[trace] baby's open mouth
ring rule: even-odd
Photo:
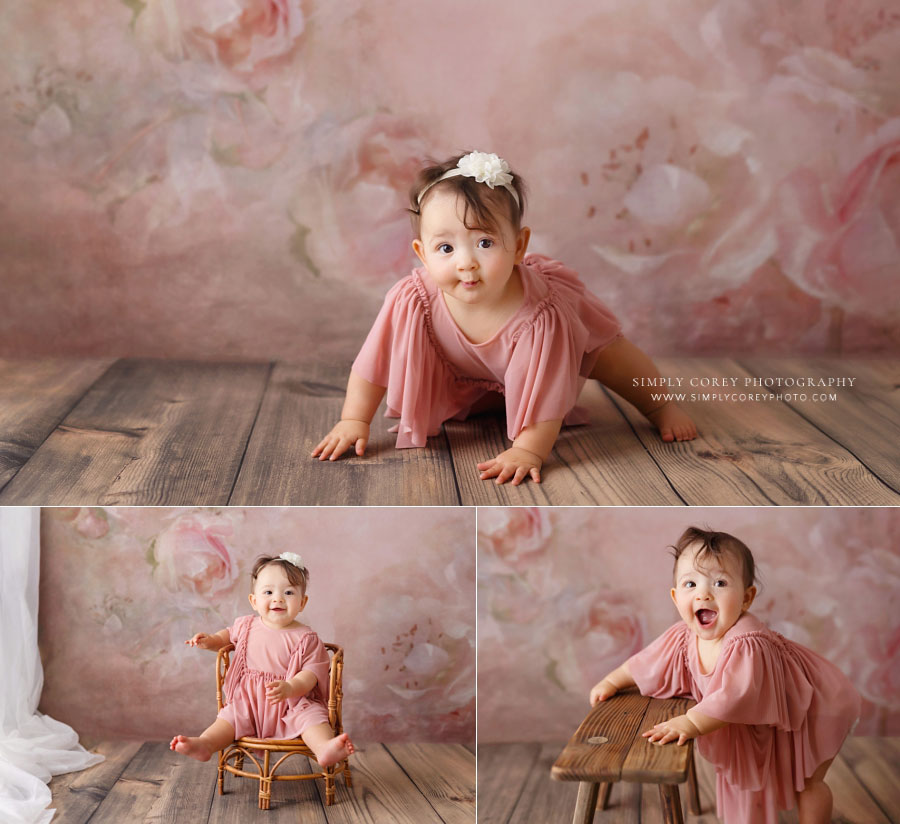
[[[717,615],[716,611],[704,608],[697,610],[695,614],[698,621],[702,626],[708,626],[715,622]]]

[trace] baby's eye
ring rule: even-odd
[[[290,589],[285,591],[285,595],[293,595],[294,593],[294,591]]]
[[[691,581],[685,581],[684,583],[684,587],[687,588],[693,588],[696,586],[695,582]]]
[[[266,595],[271,595],[273,591],[269,590],[264,590],[263,594]]]
[[[718,579],[714,582],[714,586],[719,587],[723,587],[727,586],[727,581],[723,579]]]
[[[444,254],[448,254],[453,251],[453,247],[447,243],[443,243],[438,246],[438,251]]]
[[[487,249],[492,247],[494,245],[494,241],[489,238],[482,238],[477,244],[479,248]]]

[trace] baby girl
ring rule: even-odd
[[[420,447],[446,420],[489,408],[502,394],[511,448],[477,465],[481,478],[518,484],[528,476],[539,483],[541,466],[550,453],[563,423],[587,423],[584,413],[574,407],[585,378],[597,378],[631,403],[657,427],[664,441],[694,439],[697,428],[677,404],[654,401],[651,380],[660,376],[649,357],[623,337],[613,313],[584,287],[577,274],[560,263],[540,255],[526,255],[531,230],[523,224],[525,185],[497,155],[474,152],[423,169],[411,191],[411,214],[416,238],[411,245],[423,265],[390,289],[378,317],[352,367],[340,420],[312,452],[314,458],[335,460],[352,446],[361,457],[369,437],[369,425],[386,392],[388,416],[399,418],[397,448]]]
[[[326,649],[314,631],[295,620],[306,605],[309,574],[298,555],[286,551],[276,558],[265,556],[258,559],[251,573],[252,585],[249,602],[257,614],[238,617],[232,626],[213,635],[198,633],[185,643],[215,652],[231,643],[235,648],[224,685],[225,703],[216,720],[198,737],[175,735],[169,748],[203,762],[241,736],[286,739],[301,737],[314,753],[320,765],[329,766],[343,760],[355,751],[347,733],[335,736],[328,719],[329,658]]]
[[[636,683],[642,694],[661,698],[687,695],[699,702],[691,710],[642,733],[653,743],[683,743],[698,736],[698,750],[716,768],[718,816],[729,824],[776,824],[778,809],[791,809],[796,801],[800,824],[831,822],[832,795],[823,777],[860,714],[860,697],[849,681],[835,666],[812,651],[777,634],[748,612],[756,594],[754,561],[750,550],[734,536],[690,527],[673,548],[675,557],[674,580],[671,596],[682,620],[594,686],[589,696],[593,705]]]

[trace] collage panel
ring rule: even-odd
[[[44,821],[95,822],[351,821],[428,823],[475,822],[475,514],[473,510],[248,508],[84,508],[0,508],[0,604],[5,676],[0,694],[4,734],[0,742],[0,822]],[[5,729],[17,720],[19,733],[9,738]]]
[[[625,821],[766,824],[777,822],[891,822],[900,819],[897,776],[900,711],[897,593],[900,589],[900,511],[893,508],[649,508],[486,508],[478,512],[478,821],[487,824],[557,824]]]

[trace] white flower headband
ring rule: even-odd
[[[283,552],[277,557],[280,559],[286,561],[304,571],[306,570],[301,556],[295,553],[289,552]]]
[[[485,183],[492,189],[498,186],[503,186],[512,196],[518,208],[520,204],[518,195],[512,184],[513,176],[510,172],[510,168],[507,162],[494,153],[487,153],[475,151],[464,156],[458,161],[457,166],[447,171],[440,177],[423,188],[417,197],[417,205],[420,205],[424,196],[431,187],[446,179],[457,176],[473,177],[478,183]]]

